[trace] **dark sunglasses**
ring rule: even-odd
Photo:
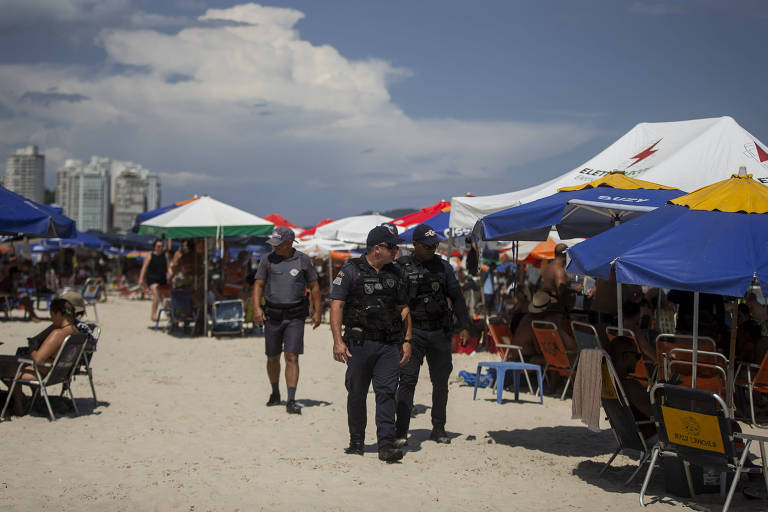
[[[390,250],[394,250],[398,249],[398,248],[397,244],[391,243],[382,243],[377,245],[384,247]]]
[[[437,244],[429,244],[422,242],[415,242],[417,243],[423,247],[428,250],[436,250],[437,246]]]

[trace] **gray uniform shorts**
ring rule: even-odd
[[[264,323],[265,335],[265,352],[267,356],[278,356],[282,352],[298,354],[302,354],[304,345],[303,342],[305,318],[290,319],[286,319],[278,321],[266,318]]]

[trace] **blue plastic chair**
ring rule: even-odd
[[[497,403],[501,404],[506,376],[507,371],[512,371],[515,397],[516,402],[519,398],[519,384],[521,371],[536,371],[538,382],[538,394],[540,398],[540,403],[543,404],[543,396],[542,373],[540,366],[532,363],[512,362],[478,362],[473,399],[476,399],[478,383],[481,377],[481,372],[483,367],[496,370],[496,379],[495,383],[497,396]]]

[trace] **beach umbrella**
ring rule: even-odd
[[[0,234],[14,235],[19,234],[46,237],[65,237],[72,236],[75,232],[75,221],[65,216],[52,207],[35,202],[0,185]]]
[[[146,221],[169,211],[197,200],[199,198],[197,195],[192,198],[155,209],[139,214],[134,218],[131,229],[134,233],[138,233],[140,224]]]
[[[450,210],[436,214],[428,219],[423,220],[421,223],[429,225],[436,233],[439,239],[442,241],[449,239],[449,228],[448,223],[450,215]],[[414,226],[399,235],[401,239],[403,239],[404,243],[413,243],[413,236],[416,226]]]
[[[173,209],[142,223],[139,227],[139,234],[148,234],[156,236],[165,236],[169,238],[204,238],[205,247],[204,252],[204,323],[207,331],[208,319],[208,313],[207,309],[208,301],[207,291],[208,285],[208,237],[222,238],[228,236],[241,236],[270,235],[273,230],[273,224],[262,218],[206,196],[204,196],[187,204]]]
[[[374,227],[386,222],[392,222],[392,218],[376,214],[370,214],[343,218],[324,225],[317,228],[315,234],[317,238],[328,240],[334,240],[362,245],[366,244],[368,232]]]
[[[419,224],[426,223],[437,230],[437,228],[430,223],[435,217],[444,212],[450,212],[451,202],[442,200],[430,206],[424,208],[420,210],[392,220],[392,223],[399,227],[407,230]]]
[[[92,234],[76,231],[72,237],[64,238],[52,238],[43,240],[42,244],[48,247],[57,248],[84,248],[98,250],[106,250],[112,247],[110,243]]]
[[[681,190],[629,177],[622,172],[613,172],[583,185],[560,188],[555,194],[524,204],[493,213],[480,219],[475,226],[475,232],[484,240],[526,240],[531,241],[546,240],[551,229],[555,228],[562,239],[591,237],[616,225],[648,212],[683,194]]]
[[[297,234],[297,238],[309,238],[315,236],[316,230],[318,228],[334,221],[333,219],[327,219],[322,220],[314,226]]]
[[[303,231],[302,227],[297,225],[290,222],[279,214],[270,214],[263,218],[272,223],[276,227],[288,227],[296,232]]]
[[[768,294],[768,188],[742,170],[739,174],[675,199],[652,212],[600,234],[569,249],[570,261],[568,271],[608,279],[613,268],[618,283],[639,284],[694,292],[694,351],[697,350],[698,322],[698,293],[702,292],[737,297],[742,297],[756,277],[764,294]],[[734,347],[732,342],[729,363],[732,371]],[[696,358],[694,354],[694,384]]]

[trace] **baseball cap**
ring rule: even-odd
[[[420,242],[426,245],[432,246],[438,244],[440,240],[435,230],[430,226],[426,224],[420,224],[414,228],[413,237],[413,242]]]
[[[379,225],[370,230],[367,237],[367,245],[372,246],[386,243],[397,244],[402,243],[402,241],[397,235],[393,233],[389,226]]]
[[[73,306],[76,315],[86,312],[86,308],[85,302],[81,294],[75,291],[71,290],[65,290],[58,295],[58,297],[67,301]]]
[[[272,235],[267,241],[267,243],[275,247],[285,241],[295,241],[295,234],[293,230],[287,227],[280,226],[275,228],[274,229]]]

